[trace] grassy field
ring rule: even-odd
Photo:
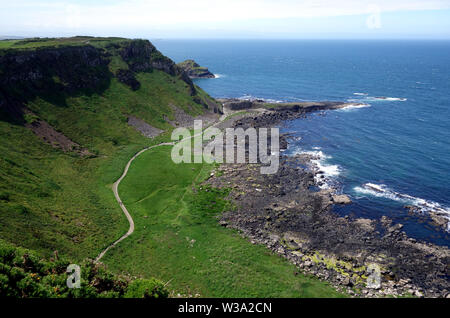
[[[35,38],[19,40],[0,40],[0,49],[33,49],[45,47],[72,46],[89,44],[98,47],[104,47],[112,42],[116,43],[129,40],[121,38],[104,38],[98,37],[78,36],[80,37],[60,38]]]
[[[196,115],[202,112],[203,107],[194,102],[185,83],[159,71],[137,74],[142,86],[136,93],[114,79],[108,89],[100,95],[67,97],[61,104],[38,98],[29,103],[28,107],[39,117],[95,155],[93,158],[81,157],[76,154],[65,153],[46,144],[25,127],[0,120],[0,150],[2,154],[0,161],[0,234],[3,239],[37,251],[47,256],[51,255],[54,250],[75,260],[96,256],[101,250],[124,233],[129,226],[114,198],[110,186],[120,175],[127,161],[142,148],[168,139],[168,133],[153,140],[147,139],[127,124],[127,116],[132,114],[159,128],[169,131],[173,128],[164,121],[164,116],[174,119],[170,104],[176,105],[192,115]]]
[[[135,233],[109,252],[103,260],[110,268],[118,272],[122,271],[144,277],[152,276],[169,283],[168,288],[173,291],[173,295],[199,295],[203,297],[334,297],[341,296],[327,284],[301,274],[295,275],[297,268],[280,257],[273,254],[263,246],[253,245],[234,231],[219,226],[216,216],[226,208],[230,208],[224,198],[228,191],[199,187],[199,183],[209,175],[214,166],[198,164],[174,164],[170,158],[171,147],[164,146],[147,151],[134,161],[128,174],[119,186],[119,191],[121,198],[134,218],[136,228]]]

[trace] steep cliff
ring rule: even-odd
[[[192,82],[188,75],[171,60],[163,55],[147,40],[131,40],[121,39],[117,40],[92,41],[96,39],[73,38],[73,42],[64,41],[61,45],[54,45],[54,41],[36,41],[43,46],[30,48],[18,45],[7,50],[0,50],[0,115],[3,119],[16,120],[21,120],[24,105],[29,101],[37,97],[51,97],[56,95],[64,97],[82,94],[102,93],[110,84],[111,78],[115,77],[121,82],[136,90],[140,89],[140,82],[135,78],[138,73],[160,70],[185,82],[189,86],[191,96],[199,97],[198,90]],[[195,102],[207,108],[213,104],[210,99],[196,98]],[[24,45],[30,42],[23,41]]]

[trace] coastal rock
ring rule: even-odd
[[[373,221],[369,219],[360,218],[355,220],[355,223],[362,227],[364,229],[368,231],[374,230],[375,228],[373,224],[374,223]]]
[[[260,175],[258,165],[246,164],[223,165],[220,169],[227,172],[208,179],[207,183],[217,188],[234,186],[230,195],[237,209],[223,212],[222,219],[228,222],[228,227],[236,229],[251,240],[265,245],[271,250],[279,253],[295,264],[305,272],[332,281],[334,285],[348,289],[350,284],[358,288],[354,292],[355,296],[374,297],[383,297],[387,295],[405,295],[408,289],[417,290],[425,297],[445,297],[450,289],[448,279],[449,272],[448,263],[450,252],[448,248],[408,239],[401,226],[386,217],[378,219],[356,219],[352,216],[340,217],[329,203],[348,202],[349,198],[333,198],[334,192],[325,190],[319,191],[310,187],[314,184],[314,172],[299,167],[307,166],[309,158],[281,156],[279,170],[273,175]],[[237,120],[233,124],[244,129],[251,127],[269,127],[289,119],[301,117],[307,110],[302,107],[299,112],[285,111],[269,111]],[[372,263],[380,267],[383,290],[368,290],[364,288],[367,278],[368,268]],[[262,190],[264,194],[251,190],[256,187]],[[345,276],[349,277],[349,281],[345,280]]]
[[[231,100],[224,103],[225,106],[232,110],[236,110],[251,109],[254,105],[252,101],[246,100],[242,100],[234,99],[236,100]]]
[[[181,68],[190,78],[215,78],[215,75],[208,70],[208,68],[200,66],[200,65],[193,60],[187,60],[177,64],[177,66]]]
[[[352,203],[351,199],[346,195],[334,195],[333,197],[332,195],[333,202],[336,204],[348,204]]]

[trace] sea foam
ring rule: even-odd
[[[407,101],[407,98],[388,97],[368,97],[367,100],[374,101]]]
[[[362,108],[371,107],[371,105],[366,103],[352,103],[342,108],[336,110],[341,111],[346,111],[358,109]]]
[[[236,98],[240,100],[251,101],[255,101],[260,100],[269,103],[281,103],[286,102],[282,100],[278,100],[266,98],[262,98],[256,97],[252,95],[245,95],[243,96]]]
[[[325,189],[333,188],[333,184],[337,184],[335,178],[340,175],[341,171],[341,167],[338,165],[328,164],[326,159],[331,159],[332,157],[325,154],[320,150],[320,147],[314,147],[312,151],[297,150],[294,154],[306,155],[310,156],[309,167],[315,174],[315,180],[316,184],[321,184],[318,188]]]
[[[419,209],[420,212],[425,213],[433,212],[439,215],[445,217],[449,221],[447,224],[447,231],[450,231],[450,208],[444,207],[440,204],[436,202],[427,200],[409,195],[400,193],[393,190],[383,184],[366,183],[360,187],[358,186],[354,188],[356,192],[377,197],[381,197],[411,205]]]

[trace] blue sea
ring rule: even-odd
[[[377,219],[384,215],[405,226],[405,231],[414,238],[450,246],[449,231],[430,225],[426,216],[430,209],[450,216],[450,41],[370,41],[306,40],[158,40],[153,42],[161,52],[177,62],[192,58],[218,76],[214,79],[200,79],[195,82],[214,97],[259,98],[274,101],[316,101],[329,100],[354,102],[355,107],[309,115],[307,119],[294,120],[283,125],[282,131],[293,133],[297,138],[291,143],[288,153],[310,152],[317,156],[316,164],[325,174],[328,182],[353,199],[354,205],[334,208],[338,214]],[[405,205],[417,206],[419,213],[411,214],[405,209]]]

